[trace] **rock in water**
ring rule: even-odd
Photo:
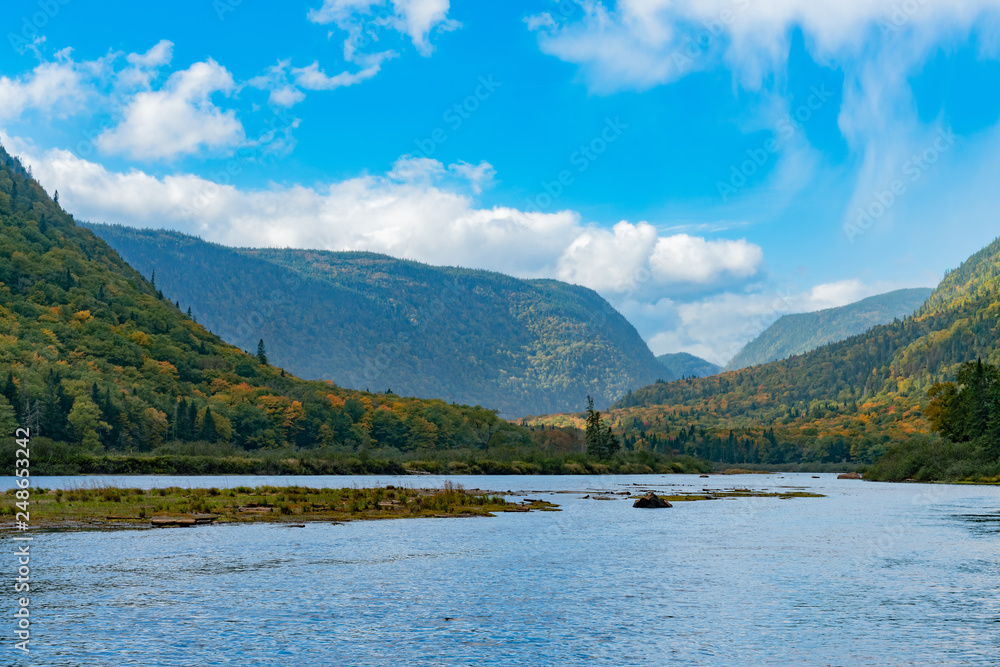
[[[850,472],[848,473],[843,473],[838,475],[837,479],[862,479],[861,475],[856,472]]]
[[[636,508],[672,508],[672,504],[650,492],[645,495],[636,499],[633,505]]]

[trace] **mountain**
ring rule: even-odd
[[[722,367],[691,354],[681,352],[661,355],[656,358],[675,378],[686,377],[706,377],[720,373]]]
[[[494,272],[431,266],[372,253],[230,248],[174,232],[91,224],[91,228],[143,274],[155,279],[156,286],[214,333],[250,351],[263,338],[273,362],[303,377],[329,380],[358,389],[388,389],[407,395],[438,396],[450,401],[488,406],[509,417],[580,409],[589,394],[601,408],[633,389],[649,384],[665,374],[633,326],[592,290],[551,280],[521,280]]]
[[[899,290],[867,298],[849,305],[808,313],[785,315],[745,346],[726,366],[727,371],[758,365],[804,353],[826,344],[839,341],[863,333],[874,326],[912,315],[930,296],[934,290],[929,288],[915,288]]]
[[[626,445],[641,451],[676,451],[726,463],[765,464],[799,463],[814,464],[872,463],[890,451],[895,460],[906,462],[894,467],[890,476],[933,477],[935,469],[925,467],[926,458],[913,452],[939,451],[940,438],[933,434],[923,410],[928,406],[928,390],[936,384],[953,380],[963,364],[980,359],[995,366],[1000,360],[1000,238],[948,274],[924,305],[912,316],[874,327],[862,334],[786,359],[705,378],[656,383],[627,395],[607,412]],[[559,423],[559,416],[535,421]]]
[[[346,390],[327,382],[301,380],[268,362],[265,348],[249,355],[195,323],[90,230],[80,226],[49,197],[18,161],[0,148],[0,431],[10,434],[17,424],[32,428],[32,463],[41,465],[82,454],[150,452],[171,442],[201,443],[191,451],[236,447],[227,451],[265,450],[281,452],[284,460],[296,451],[319,451],[367,458],[367,451],[449,450],[531,442],[528,431],[502,421],[486,409],[451,405],[444,402]],[[260,313],[265,303],[249,303]],[[350,347],[341,340],[334,352]]]

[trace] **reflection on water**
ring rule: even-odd
[[[525,665],[995,665],[1000,650],[1000,489],[993,487],[875,484],[806,474],[702,478],[678,476],[532,477],[452,477],[466,486],[525,493],[561,504],[563,513],[503,514],[493,519],[429,519],[308,525],[303,530],[264,525],[38,534],[34,545],[32,607],[37,632],[31,664],[52,665]],[[669,510],[637,510],[623,495],[610,502],[582,498],[595,492],[793,487],[828,494],[818,499],[745,498],[676,504]],[[444,478],[148,478],[116,480],[128,486],[225,486],[296,483],[311,486],[440,486]],[[35,481],[46,487],[81,485],[80,477]],[[113,481],[98,477],[86,483],[98,485]]]

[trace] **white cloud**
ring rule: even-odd
[[[477,166],[463,161],[449,165],[448,169],[464,180],[468,181],[474,193],[478,194],[481,193],[483,188],[490,185],[495,177],[496,172],[493,166],[487,162],[481,161]]]
[[[596,289],[616,302],[645,290],[686,283],[704,285],[713,281],[753,275],[760,263],[759,248],[744,241],[707,240],[685,235],[660,237],[651,224],[620,222],[611,231],[584,224],[574,211],[550,213],[527,212],[505,207],[478,208],[471,195],[492,179],[495,171],[490,163],[445,165],[433,159],[405,156],[384,176],[362,176],[315,187],[273,185],[266,189],[242,190],[185,173],[158,178],[139,170],[117,173],[63,150],[40,151],[20,140],[5,138],[47,188],[60,190],[62,205],[84,219],[142,226],[168,226],[226,244],[376,251],[432,263],[492,269],[524,277],[555,277]],[[661,248],[671,248],[669,272],[650,268],[663,262]]]
[[[456,30],[462,25],[449,17],[450,0],[391,0],[391,10],[387,9],[387,0],[325,0],[319,9],[311,10],[308,15],[310,21],[319,24],[336,24],[338,28],[349,33],[345,46],[346,59],[351,60],[350,54],[366,43],[378,40],[380,32],[387,28],[409,37],[414,46],[421,55],[428,56],[434,50],[428,39],[433,31],[442,32]]]
[[[225,151],[242,143],[245,138],[244,128],[232,110],[224,111],[211,102],[214,93],[232,94],[237,85],[227,69],[211,59],[172,74],[160,90],[140,92],[131,99],[124,113],[124,118],[116,127],[105,132],[97,139],[97,148],[109,153],[125,154],[136,159],[169,159],[200,152],[206,149],[212,151]]]
[[[300,87],[307,90],[331,90],[342,87],[350,86],[368,80],[380,72],[382,64],[385,60],[395,57],[395,52],[387,51],[363,59],[365,63],[364,67],[356,72],[345,71],[329,77],[320,68],[317,60],[307,67],[291,69],[296,84]]]
[[[620,0],[614,4],[592,0],[580,0],[582,18],[558,24],[543,13],[529,19],[529,28],[537,31],[542,51],[580,66],[594,89],[646,88],[675,80],[690,72],[704,69],[723,59],[751,86],[759,85],[763,77],[784,61],[792,28],[800,28],[817,57],[825,61],[867,50],[870,44],[901,33],[916,34],[918,39],[926,41],[928,34],[945,35],[954,30],[967,30],[981,14],[1000,7],[1000,0],[914,0],[910,4],[892,0],[774,0],[766,3],[747,0]]]
[[[119,95],[127,97],[138,91],[149,90],[153,81],[160,75],[160,70],[171,62],[173,55],[173,43],[167,40],[162,40],[144,53],[130,53],[125,56],[127,66],[118,72],[114,78],[114,88]],[[119,54],[113,54],[117,58]]]
[[[844,305],[868,296],[909,285],[871,284],[849,279],[801,289],[776,290],[762,275],[762,249],[744,240],[706,239],[682,233],[662,235],[649,223],[620,222],[609,230],[586,225],[575,212],[537,213],[502,207],[478,208],[469,193],[495,171],[489,163],[445,165],[433,159],[404,156],[384,175],[367,175],[313,187],[273,185],[265,189],[243,190],[188,174],[156,177],[139,170],[115,172],[62,150],[40,151],[28,142],[0,134],[0,139],[14,153],[19,153],[45,187],[59,190],[62,204],[82,219],[147,227],[169,227],[228,245],[376,251],[440,265],[458,265],[495,270],[518,276],[555,278],[591,287],[602,294],[634,324],[656,353],[687,351],[723,365],[749,340],[782,315]],[[692,287],[702,290],[692,296],[683,290]]]
[[[684,234],[661,236],[653,226],[643,222],[636,224],[622,221],[610,229],[587,228],[570,244],[560,259],[558,275],[559,279],[586,285],[598,290],[616,302],[631,298],[636,294],[661,294],[667,286],[694,285],[712,286],[736,278],[749,278],[757,273],[763,261],[763,252],[760,247],[743,240],[709,240]]]
[[[268,103],[276,107],[289,108],[305,99],[305,94],[297,87],[291,83],[289,73],[291,69],[291,60],[279,60],[277,64],[268,68],[264,73],[247,81],[247,85],[262,90],[270,91]]]
[[[91,81],[95,74],[104,68],[105,64],[102,60],[78,63],[71,58],[68,50],[58,53],[55,61],[41,63],[27,75],[15,78],[0,77],[0,120],[18,119],[23,113],[33,110],[51,118],[62,118],[86,112],[90,101],[97,93]]]
[[[866,284],[856,278],[813,286],[805,290],[789,289],[761,289],[748,293],[723,292],[688,302],[676,302],[668,299],[646,304],[633,300],[622,305],[621,310],[637,327],[656,354],[684,350],[723,366],[746,344],[783,315],[808,312],[847,305],[867,297],[914,285],[895,283]]]
[[[459,23],[447,17],[450,5],[450,0],[394,0],[394,4],[399,21],[401,31],[409,35],[414,45],[422,55],[429,55],[433,49],[427,40],[432,30],[445,31],[451,31],[461,27]]]
[[[744,239],[738,240],[710,241],[685,234],[680,234],[658,240],[650,259],[650,266],[654,277],[664,283],[690,282],[709,283],[725,272],[739,278],[749,277],[756,273],[763,260],[763,252],[760,247],[749,243]]]

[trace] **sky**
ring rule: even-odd
[[[508,0],[497,2],[462,0],[213,0],[128,2],[80,0],[7,0],[0,9],[6,34],[0,46],[0,143],[31,166],[34,175],[79,220],[181,230],[226,245],[375,251],[431,263],[489,269],[527,278],[555,278],[596,289],[632,322],[656,354],[686,351],[720,364],[780,315],[837,306],[892,289],[935,285],[945,272],[997,237],[1000,167],[1000,0]]]

